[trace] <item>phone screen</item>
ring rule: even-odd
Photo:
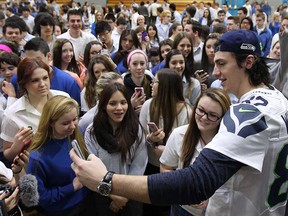
[[[85,158],[84,155],[81,150],[77,141],[77,139],[76,141],[75,139],[71,142],[72,146],[79,157],[85,160],[87,159]]]
[[[140,95],[143,95],[144,94],[144,90],[143,87],[135,87],[135,91],[136,93],[140,92]]]
[[[145,37],[147,36],[147,32],[145,31],[143,32],[142,33],[142,41],[145,41]]]
[[[107,49],[103,49],[102,51],[101,49],[101,55],[105,55],[108,54],[108,50]]]
[[[154,132],[158,130],[158,128],[154,122],[148,122],[148,125],[152,133],[153,132]]]

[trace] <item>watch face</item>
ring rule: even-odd
[[[104,196],[108,196],[110,194],[111,190],[111,184],[109,183],[101,182],[99,186],[98,187],[98,193],[99,193]]]

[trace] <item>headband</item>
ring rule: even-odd
[[[137,53],[143,54],[145,58],[145,61],[148,62],[148,60],[147,56],[145,52],[139,49],[136,49],[131,52],[129,54],[127,58],[127,65],[128,67],[132,56]]]
[[[8,46],[4,44],[0,44],[0,50],[2,50],[8,52],[13,52],[11,48]]]

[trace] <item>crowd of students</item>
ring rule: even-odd
[[[225,178],[232,175],[245,164],[258,170],[260,165],[238,160],[237,154],[228,156],[224,147],[219,148],[220,156],[213,151],[218,149],[215,144],[209,145],[221,130],[223,134],[222,122],[229,131],[235,117],[226,116],[231,110],[230,105],[242,102],[244,93],[260,86],[267,95],[274,89],[280,102],[285,104],[286,100],[279,94],[288,95],[286,54],[287,50],[288,18],[284,6],[272,15],[267,4],[262,5],[256,2],[251,6],[248,1],[238,9],[238,15],[233,16],[229,13],[228,6],[201,2],[190,4],[179,14],[175,4],[165,1],[162,5],[156,0],[151,4],[142,2],[138,5],[135,1],[128,7],[121,2],[115,7],[100,8],[86,3],[82,6],[73,1],[60,7],[54,0],[49,3],[42,1],[1,4],[0,17],[2,34],[0,42],[0,67],[1,81],[0,118],[1,123],[0,158],[2,163],[14,172],[17,181],[18,175],[27,173],[35,175],[38,181],[39,203],[32,211],[37,215],[112,215],[145,215],[209,215],[220,211],[217,205],[225,201],[229,183],[218,189],[211,186],[190,202],[185,194],[183,199],[176,196],[171,203],[165,198],[155,201],[157,197],[150,187],[157,185],[158,177],[152,178],[149,186],[150,202],[170,205],[142,204],[143,198],[120,192],[106,196],[96,193],[81,175],[76,176],[79,162],[72,153],[72,160],[69,156],[72,140],[76,140],[85,158],[91,153],[99,158],[110,172],[111,181],[106,183],[111,185],[113,173],[127,175],[151,175],[190,167],[203,149],[205,157],[213,157],[233,163],[230,170],[225,173]],[[19,191],[15,190],[10,199],[0,196],[6,203],[8,212],[16,206],[21,215],[21,210],[17,204]],[[235,57],[236,61],[230,72],[239,67],[244,75],[219,74],[230,59],[232,63]],[[257,123],[252,131],[265,130],[266,123]],[[240,107],[247,111],[260,112],[256,107]],[[258,95],[255,106],[267,102]],[[12,182],[11,176],[0,183]],[[219,173],[212,172],[212,182]],[[246,101],[252,101],[254,96],[246,97]],[[159,182],[163,184],[164,178],[159,177]],[[207,145],[213,152],[205,151]],[[160,189],[170,191],[163,185]],[[204,182],[202,175],[199,186]],[[23,208],[24,213],[32,210]],[[231,40],[231,35],[235,35],[235,40]],[[274,85],[280,92],[275,89],[270,84]]]

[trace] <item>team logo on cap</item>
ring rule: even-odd
[[[245,50],[249,50],[254,52],[256,49],[256,47],[254,45],[250,44],[242,43],[241,47],[240,48],[240,49]]]

